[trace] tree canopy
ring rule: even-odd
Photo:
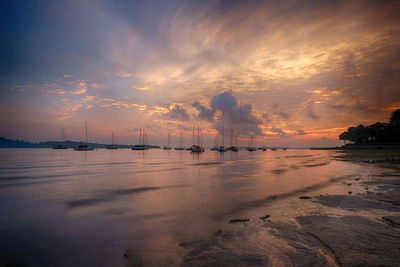
[[[377,122],[373,124],[365,126],[361,124],[355,127],[351,127],[346,131],[340,134],[339,137],[340,140],[345,140],[356,143],[395,143],[400,142],[400,108],[391,113],[389,123]]]

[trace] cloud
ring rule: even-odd
[[[272,121],[271,120],[269,117],[268,113],[264,112],[262,115],[262,120],[263,118],[264,123],[268,123]]]
[[[189,116],[186,110],[182,105],[177,104],[173,104],[168,107],[168,111],[169,111],[166,115],[170,118],[174,120],[187,121],[189,121]]]
[[[278,133],[279,136],[285,138],[290,137],[290,135],[283,130],[281,129],[276,127],[272,127],[271,129],[271,133],[272,132]]]
[[[198,102],[195,102],[191,105],[198,110],[198,118],[204,120],[214,123],[214,128],[219,129],[223,126],[236,129],[243,134],[262,134],[259,125],[262,121],[253,114],[251,105],[247,104],[239,104],[235,96],[229,91],[224,92],[211,98],[210,108],[205,107]]]
[[[101,84],[96,82],[94,82],[90,84],[91,87],[97,89],[103,88],[105,86]]]
[[[121,78],[129,78],[133,77],[134,74],[133,73],[123,72],[118,72],[116,73],[115,74],[115,75]]]
[[[319,120],[320,118],[320,116],[319,115],[315,113],[313,106],[309,105],[306,110],[306,115],[310,118],[314,120]]]
[[[300,129],[298,130],[296,130],[296,134],[299,135],[306,135],[305,131]]]
[[[275,114],[282,118],[286,120],[289,119],[290,116],[291,115],[285,112],[279,112],[275,113]]]
[[[206,107],[202,105],[197,101],[192,104],[193,108],[194,107],[199,111],[198,115],[197,115],[199,119],[204,120],[210,122],[212,122],[214,119],[214,115],[215,111]]]
[[[41,90],[40,88],[41,93],[42,92],[52,94],[64,95],[68,94],[75,95],[79,95],[83,94],[87,92],[87,84],[85,80],[78,80],[74,81],[64,82],[44,83]]]

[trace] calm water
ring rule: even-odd
[[[332,157],[336,151],[289,150],[249,152],[245,151],[220,153],[215,151],[207,151],[201,155],[193,154],[187,151],[165,151],[161,150],[135,151],[126,149],[112,150],[100,150],[84,152],[68,150],[34,149],[0,149],[0,266],[12,262],[32,265],[63,266],[122,266],[126,263],[123,255],[128,248],[150,262],[168,262],[182,254],[182,249],[178,245],[181,240],[198,237],[215,231],[221,224],[245,208],[251,208],[251,204],[272,195],[295,197],[309,189],[314,190],[342,190],[333,186],[330,179],[358,173],[361,167],[352,163],[336,161]]]

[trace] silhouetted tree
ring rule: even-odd
[[[367,142],[377,143],[384,142],[388,142],[388,129],[389,125],[387,123],[383,123],[377,122],[373,124],[366,127],[367,134],[368,138]]]
[[[397,109],[391,113],[389,124],[390,124],[390,130],[389,128],[390,133],[389,134],[392,140],[396,142],[400,142],[400,109]]]
[[[390,119],[389,123],[385,123],[377,122],[373,124],[366,126],[360,124],[356,127],[351,127],[346,131],[340,134],[339,137],[340,140],[350,141],[356,143],[377,143],[396,142],[400,142],[400,108],[391,113]]]
[[[391,113],[390,120],[390,125],[399,127],[400,125],[400,109],[398,109],[396,110]]]

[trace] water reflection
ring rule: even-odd
[[[192,153],[188,151],[162,150],[133,151],[129,149],[103,150],[80,152],[70,150],[62,151],[42,149],[0,149],[0,208],[2,212],[0,219],[0,248],[3,253],[0,264],[4,265],[16,258],[33,265],[41,265],[44,260],[48,265],[67,266],[93,263],[97,266],[124,265],[123,253],[129,248],[140,256],[152,261],[161,261],[179,258],[181,251],[177,245],[181,240],[202,236],[214,231],[231,214],[276,200],[319,189],[339,180],[345,175],[354,175],[360,168],[352,163],[333,160],[331,151],[292,150],[282,151],[258,151],[251,153],[245,151],[220,153],[215,151],[207,151],[203,153]],[[34,235],[38,228],[47,230]]]

